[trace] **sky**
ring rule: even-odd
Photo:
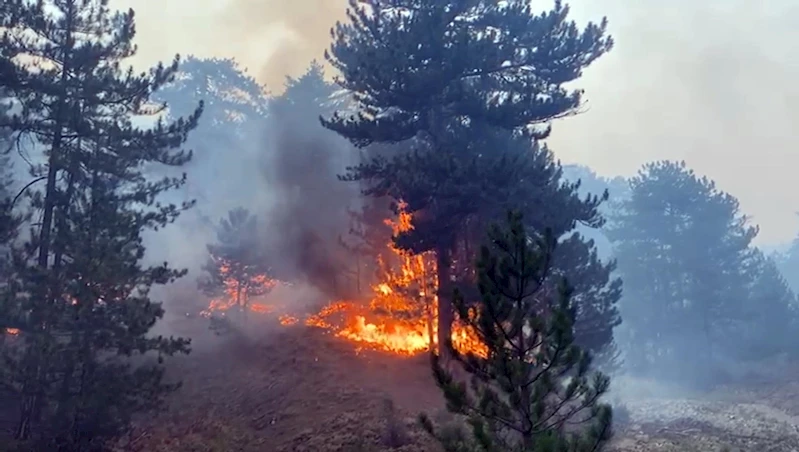
[[[576,86],[585,89],[586,112],[557,122],[549,143],[556,156],[564,162],[586,164],[603,176],[632,175],[646,162],[657,160],[685,160],[694,170],[715,180],[719,188],[738,197],[742,209],[761,229],[758,244],[773,245],[791,240],[799,230],[799,191],[796,186],[799,163],[799,88],[799,27],[795,26],[799,2],[788,0],[757,2],[749,0],[708,0],[701,2],[686,0],[571,0],[572,16],[580,24],[607,16],[617,46],[589,68]],[[278,92],[286,75],[299,75],[313,58],[321,59],[330,42],[329,27],[345,17],[346,0],[111,0],[112,5],[136,10],[139,53],[136,65],[170,60],[178,53],[184,55],[234,57],[273,92]],[[551,1],[532,1],[542,10],[551,6]]]

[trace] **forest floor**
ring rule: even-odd
[[[435,419],[444,419],[444,402],[432,379],[428,361],[424,356],[406,358],[375,352],[356,352],[352,343],[325,334],[320,330],[301,326],[283,327],[276,324],[258,324],[259,335],[236,333],[220,337],[208,332],[203,319],[186,319],[178,333],[193,335],[196,350],[190,355],[173,359],[169,369],[170,376],[182,378],[184,386],[170,398],[166,411],[142,421],[119,450],[158,452],[253,452],[284,451],[311,452],[434,451],[440,450],[415,422],[420,411],[428,413]],[[630,422],[616,427],[617,433],[610,450],[615,452],[718,451],[799,451],[799,378],[794,381],[772,381],[738,387],[725,387],[701,394],[665,397],[657,385],[639,381],[617,379],[615,385],[625,392],[612,396],[622,401],[629,410]],[[394,409],[389,409],[386,400],[393,401]]]

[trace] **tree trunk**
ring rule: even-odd
[[[50,150],[49,163],[45,193],[42,223],[39,236],[37,263],[40,268],[44,270],[48,269],[51,246],[51,232],[53,220],[53,213],[56,203],[56,188],[57,174],[60,168],[60,160],[62,151],[63,131],[62,119],[67,95],[66,84],[68,80],[70,54],[74,44],[74,39],[71,35],[74,3],[68,2],[67,7],[65,28],[67,35],[65,44],[63,48],[63,63],[60,76],[60,89],[53,133],[53,139]],[[31,435],[31,425],[36,419],[41,403],[42,381],[42,353],[39,349],[27,351],[32,354],[27,369],[28,377],[22,387],[22,400],[20,406],[20,417],[15,432],[15,439],[24,441],[29,439]],[[42,289],[40,296],[45,297],[51,302],[53,297],[49,280]],[[30,321],[34,328],[38,328],[40,321],[35,311],[30,316]],[[46,334],[46,326],[44,331],[38,331],[32,334]]]
[[[452,300],[453,292],[451,288],[451,250],[449,246],[440,246],[436,251],[437,264],[438,294],[438,321],[437,328],[438,350],[439,356],[445,363],[450,356],[450,353],[447,347],[447,343],[451,337],[452,324],[454,316]]]
[[[436,350],[434,343],[434,321],[435,317],[433,311],[433,307],[431,301],[431,297],[429,284],[429,276],[427,272],[427,267],[426,262],[423,258],[422,263],[421,276],[423,299],[425,307],[425,313],[429,346],[428,350],[431,355],[435,355]]]

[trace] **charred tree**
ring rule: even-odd
[[[531,139],[544,139],[548,134],[550,120],[575,113],[581,104],[581,91],[569,91],[562,85],[579,77],[583,70],[612,47],[612,39],[606,35],[606,23],[590,24],[582,31],[568,19],[569,8],[558,2],[552,10],[534,14],[528,1],[517,0],[506,2],[436,0],[422,3],[410,0],[378,0],[367,3],[350,0],[349,23],[337,25],[333,31],[335,40],[325,57],[342,74],[336,81],[354,96],[355,114],[338,113],[321,121],[360,148],[376,143],[413,142],[413,151],[389,158],[375,158],[351,169],[345,179],[368,182],[367,194],[406,202],[414,216],[414,233],[396,239],[399,245],[415,252],[435,250],[439,264],[439,345],[451,335],[452,249],[457,245],[464,218],[475,213],[477,202],[461,194],[458,182],[463,181],[479,156],[463,151],[468,145],[463,138],[463,130],[475,127],[515,131],[534,129]],[[432,181],[419,175],[424,172],[436,174]],[[471,187],[480,182],[467,180]],[[495,149],[482,149],[486,155]]]
[[[11,24],[0,39],[0,45],[8,55],[25,54],[26,58],[14,60],[17,83],[8,86],[9,93],[22,107],[8,122],[12,132],[32,138],[41,161],[31,169],[35,178],[27,187],[31,212],[42,219],[33,229],[30,241],[15,254],[15,268],[21,284],[16,300],[22,348],[11,360],[9,380],[23,398],[15,437],[23,441],[34,439],[48,448],[84,449],[101,443],[124,428],[133,411],[152,406],[171,387],[160,384],[161,367],[148,365],[133,371],[127,357],[153,351],[165,354],[188,350],[186,340],[147,337],[150,327],[163,315],[163,309],[147,297],[151,286],[166,283],[184,274],[165,265],[149,268],[139,265],[144,253],[141,231],[163,227],[192,205],[160,205],[157,195],[182,185],[186,176],[151,179],[142,169],[154,165],[180,167],[191,159],[191,153],[179,150],[201,114],[201,105],[186,118],[168,124],[158,120],[152,128],[142,129],[133,125],[134,117],[156,117],[165,107],[149,102],[152,92],[171,80],[179,61],[139,74],[121,69],[119,64],[135,54],[133,12],[113,13],[104,0],[25,1],[13,0],[3,4],[13,11]],[[123,390],[116,385],[119,381],[129,385]]]

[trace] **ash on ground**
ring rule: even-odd
[[[706,392],[693,392],[667,386],[653,381],[624,377],[616,377],[613,382],[615,390],[611,397],[616,409],[626,419],[618,424],[616,437],[610,450],[614,452],[673,451],[701,452],[722,451],[736,452],[740,451],[779,452],[799,451],[799,384],[773,381],[766,384],[753,384],[722,387]]]

